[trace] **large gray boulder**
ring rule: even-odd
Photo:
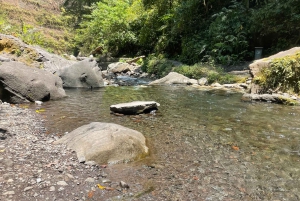
[[[50,53],[38,46],[34,46],[35,52],[36,50],[39,56],[37,60],[43,68],[47,71],[54,73],[59,70],[65,67],[67,67],[74,64],[78,62],[78,61],[73,60],[69,60],[62,57],[58,55],[51,53]]]
[[[187,77],[178,73],[174,72],[170,72],[168,75],[160,79],[154,81],[148,84],[151,85],[156,85],[173,84],[183,84],[188,85],[192,84],[191,79]]]
[[[45,101],[58,99],[66,96],[64,89],[62,87],[62,81],[59,77],[48,72],[44,70],[30,67],[18,62],[12,61],[10,62],[3,62],[0,66],[0,99],[10,103],[33,102],[38,100],[41,101]]]
[[[98,67],[97,62],[93,59],[87,59],[76,63],[72,65],[61,69],[56,72],[56,73],[63,81],[63,87],[70,88],[94,87],[95,88],[104,86],[101,69]]]
[[[68,148],[76,151],[78,159],[81,162],[93,161],[98,164],[115,163],[129,161],[140,158],[148,154],[148,148],[145,143],[145,137],[139,132],[116,124],[110,123],[93,122],[87,125],[82,126],[67,134],[54,143],[57,144],[62,143],[67,145]]]
[[[115,104],[117,105],[112,105],[110,106],[110,110],[115,113],[128,114],[137,114],[149,112],[153,110],[158,110],[158,106],[160,106],[160,104],[154,101],[132,101],[134,102]]]

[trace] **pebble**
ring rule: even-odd
[[[129,185],[123,181],[120,181],[120,187],[123,188],[127,188],[128,190],[129,186]]]
[[[3,195],[14,195],[16,193],[13,191],[7,191],[2,194]]]
[[[54,186],[51,186],[49,190],[50,192],[54,192],[56,190]]]
[[[95,182],[95,179],[90,177],[86,179],[85,182],[90,182],[91,183]]]
[[[28,187],[27,186],[24,190],[24,192],[28,191],[34,188],[31,186]]]
[[[63,186],[67,186],[68,184],[64,181],[59,181],[58,180],[57,185]]]

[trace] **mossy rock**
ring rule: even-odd
[[[17,61],[23,62],[24,63],[30,66],[39,58],[39,53],[34,49],[30,47],[18,39],[11,36],[7,36],[1,35],[0,46],[0,54],[8,54]]]

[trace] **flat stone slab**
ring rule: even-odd
[[[133,101],[135,102],[123,103],[112,105],[110,106],[110,110],[115,113],[128,114],[136,114],[145,113],[149,112],[153,110],[157,110],[160,105],[160,104],[154,101]]]

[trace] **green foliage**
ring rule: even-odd
[[[263,87],[263,91],[261,92],[266,92],[269,90],[275,91],[280,90],[283,92],[297,93],[298,95],[300,92],[300,53],[295,54],[297,55],[282,57],[284,58],[275,59],[270,63],[268,67],[263,68],[260,73],[262,73],[255,80],[256,84],[258,84]]]
[[[221,84],[225,84],[235,83],[239,81],[239,77],[229,74],[225,73],[222,69],[213,65],[204,63],[198,63],[196,64],[191,66],[185,65],[178,67],[175,68],[174,71],[184,75],[190,78],[197,79],[199,79],[203,77],[207,77],[209,85],[210,84],[216,82],[220,83]]]
[[[251,14],[250,23],[251,24],[250,31],[253,37],[253,41],[259,46],[263,46],[265,54],[270,54],[275,53],[283,49],[287,49],[291,47],[299,45],[300,41],[300,37],[299,33],[300,27],[300,1],[290,0],[280,0],[276,1],[269,1],[264,5],[258,8],[251,10]]]
[[[210,55],[214,58],[217,63],[229,65],[242,60],[246,57],[248,49],[247,32],[247,23],[246,11],[243,5],[233,0],[233,4],[228,8],[224,8],[219,12],[213,15],[212,17],[215,18],[209,27],[210,45],[211,50]]]
[[[76,37],[77,44],[80,46],[80,49],[83,54],[88,54],[94,49],[99,46],[103,46],[105,51],[112,53],[115,55],[120,54],[125,52],[127,53],[131,51],[131,47],[133,49],[137,42],[137,38],[134,32],[131,31],[129,24],[127,20],[127,14],[126,10],[128,9],[130,5],[128,1],[110,0],[103,0],[102,2],[98,2],[95,8],[91,14],[86,16],[86,20],[80,25],[81,27],[78,31]]]
[[[157,57],[153,56],[155,55],[150,55],[145,61],[142,67],[142,70],[150,74],[154,74],[159,77],[163,77],[167,75],[171,71],[173,67],[173,63],[165,58],[161,57],[163,56]]]

